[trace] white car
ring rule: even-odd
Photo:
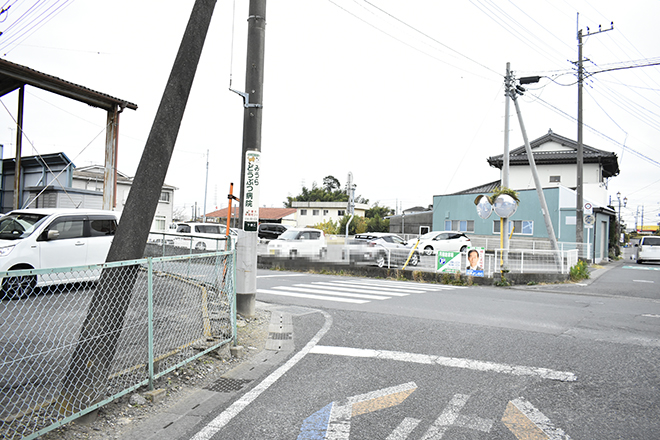
[[[431,255],[441,251],[463,252],[472,246],[471,241],[464,233],[453,231],[433,231],[422,235],[419,239],[419,244],[417,248],[422,251],[425,255]]]
[[[112,243],[119,219],[117,212],[107,211],[79,209],[27,209],[12,211],[0,218],[0,272],[16,270],[59,268],[92,265],[104,263]],[[5,297],[18,298],[29,295],[36,286],[94,280],[100,275],[100,271],[88,271],[83,273],[69,272],[57,275],[47,275],[3,276],[1,280],[2,290]]]
[[[311,228],[290,228],[284,232],[276,239],[269,242],[267,248],[268,254],[273,256],[291,258],[302,256],[307,257],[316,257],[323,258],[327,253],[327,244],[324,232],[322,230]]]
[[[639,244],[635,244],[636,252],[636,260],[638,264],[642,264],[644,262],[649,262],[651,261],[660,262],[660,236],[648,236],[641,238]]]
[[[380,267],[402,266],[407,261],[409,266],[417,266],[420,261],[420,255],[416,249],[411,255],[411,249],[415,242],[406,242],[398,235],[391,233],[368,232],[357,234],[348,243],[344,250],[344,260],[346,252],[348,254],[350,263],[364,262],[373,263]]]
[[[166,234],[166,239],[173,239],[174,246],[193,249],[200,251],[206,251],[213,252],[217,250],[225,250],[226,236],[226,226],[221,224],[213,223],[199,223],[189,222],[187,223],[181,223],[177,224],[176,230]],[[236,231],[230,229],[230,237],[233,246],[236,242],[238,235]]]

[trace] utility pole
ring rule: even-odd
[[[584,79],[583,56],[583,36],[589,36],[608,31],[613,29],[613,23],[611,23],[611,28],[602,30],[600,25],[597,31],[591,32],[587,26],[587,31],[584,35],[581,29],[577,30],[578,50],[578,59],[577,63],[578,69],[578,115],[577,150],[577,166],[576,211],[576,241],[578,245],[584,242],[583,223],[584,218],[583,175],[583,85]],[[582,255],[583,249],[578,251]]]
[[[545,223],[548,236],[551,242],[552,250],[558,253],[559,249],[553,226],[550,217],[547,205],[533,155],[526,131],[517,99],[518,94],[522,95],[525,90],[522,86],[518,85],[514,87],[512,83],[508,92],[510,97],[513,101],[515,106],[519,123],[523,137],[526,151],[530,167],[535,184],[536,189]],[[526,84],[538,82],[540,77],[537,76],[533,77],[520,78],[520,84]]]
[[[505,88],[505,104],[504,127],[504,144],[503,161],[501,185],[502,187],[509,188],[509,126],[509,118],[510,106],[509,91],[511,87],[511,78],[510,64],[508,61],[506,65]],[[502,218],[501,230],[503,241],[503,263],[506,268],[508,265],[509,233],[509,218]]]
[[[238,242],[237,249],[236,284],[237,312],[244,316],[253,316],[255,312],[256,292],[257,244],[258,238],[257,233],[259,217],[259,186],[262,116],[266,13],[266,0],[250,0],[249,9],[245,92],[236,92],[244,98],[244,117],[239,218],[243,232]]]

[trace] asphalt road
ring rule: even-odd
[[[446,286],[297,273],[258,271],[258,299],[291,320],[290,349],[278,364],[263,370],[245,389],[183,430],[178,438],[305,439],[529,439],[658,438],[660,401],[657,385],[660,371],[660,267],[631,265],[625,259],[606,268],[594,280],[570,286],[532,286],[524,290],[483,287],[452,288]]]

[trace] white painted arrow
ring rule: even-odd
[[[323,408],[304,420],[298,440],[349,440],[351,417],[372,412],[398,405],[417,389],[417,385],[413,382],[404,384],[375,391],[350,397],[341,403],[333,402]]]

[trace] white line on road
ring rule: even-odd
[[[297,284],[293,286],[277,286],[272,289],[287,291],[294,291],[304,293],[327,295],[335,295],[344,297],[380,300],[391,299],[391,296],[375,295],[380,292],[374,292],[374,294],[348,293],[340,289],[336,290],[324,290],[313,285]]]
[[[257,289],[256,293],[263,293],[273,295],[293,297],[312,299],[341,302],[357,304],[364,304],[370,302],[367,300],[356,299],[350,298],[342,298],[338,296],[329,296],[308,294],[292,292],[287,292],[274,290],[264,289]]]
[[[296,354],[283,365],[268,376],[251,390],[236,401],[231,406],[221,413],[196,434],[191,440],[207,440],[211,438],[227,424],[246,407],[258,397],[309,353],[320,340],[329,330],[332,325],[332,316],[325,311],[318,311],[325,316],[325,321],[323,326],[301,351]]]
[[[570,437],[561,429],[554,427],[550,420],[541,412],[530,403],[521,397],[514,400],[510,401],[502,421],[517,437],[532,440],[540,439],[549,440],[570,440]],[[527,420],[534,424],[529,426]],[[527,419],[521,419],[520,415]]]
[[[481,371],[488,371],[519,376],[534,376],[552,380],[565,381],[577,381],[575,373],[558,371],[545,368],[512,365],[459,358],[391,351],[329,346],[315,346],[311,352],[315,354],[321,354],[352,357],[371,358],[408,362],[459,368]]]
[[[319,286],[323,286],[330,289],[351,292],[357,292],[368,293],[373,290],[375,294],[376,293],[386,294],[392,296],[407,296],[411,293],[424,293],[421,291],[406,291],[409,293],[400,293],[400,291],[389,290],[382,288],[369,288],[361,286],[359,287],[350,287],[347,285],[338,285],[333,283],[319,282],[313,282],[312,285]]]
[[[646,283],[654,283],[654,281],[648,280],[633,280],[633,282]]]

